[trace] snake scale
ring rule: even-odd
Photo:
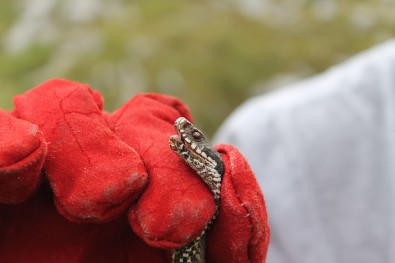
[[[170,136],[169,143],[172,150],[176,153],[196,172],[209,188],[213,194],[216,210],[215,214],[208,223],[198,237],[188,244],[178,249],[174,250],[172,255],[173,259],[173,263],[189,262],[194,263],[205,263],[205,236],[206,232],[211,226],[217,217],[219,212],[220,202],[220,191],[224,167],[223,161],[220,155],[212,146],[201,131],[194,126],[194,125],[182,116],[175,121],[174,125],[177,135]]]

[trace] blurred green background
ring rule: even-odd
[[[168,1],[150,0],[105,0],[101,1],[89,0],[7,0],[0,3],[0,108],[11,109],[13,96],[33,87],[50,78],[59,77],[87,83],[102,92],[106,100],[105,109],[110,111],[118,107],[137,92],[160,92],[180,97],[191,109],[197,123],[211,136],[229,113],[247,98],[276,88],[287,83],[318,73],[360,51],[391,38],[395,33],[395,2],[387,0],[354,1],[334,0],[296,0],[292,1],[266,0],[213,0],[209,1],[179,0]]]

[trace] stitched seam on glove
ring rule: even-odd
[[[250,211],[249,211],[244,202],[240,199],[240,195],[233,180],[233,174],[234,168],[233,170],[233,165],[230,160],[230,158],[227,153],[226,151],[222,151],[222,149],[217,150],[220,152],[223,159],[226,158],[228,161],[225,163],[231,164],[231,168],[229,172],[230,180],[232,183],[232,188],[235,193],[236,193],[236,197],[239,202],[240,206],[245,210],[245,214],[249,214]],[[253,236],[253,226],[252,221],[250,216],[248,216],[248,219],[251,231],[251,234],[249,238],[249,242],[248,249],[249,249],[248,253],[248,257],[249,263],[251,260],[251,251],[250,253],[251,245],[251,240]],[[226,176],[226,167],[224,167],[225,171],[224,173]]]

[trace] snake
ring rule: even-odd
[[[174,125],[177,135],[170,136],[169,141],[170,148],[184,160],[199,176],[209,188],[213,195],[215,206],[215,214],[205,226],[203,230],[194,240],[182,247],[173,250],[172,255],[172,263],[178,263],[186,262],[193,263],[205,263],[205,240],[206,232],[209,230],[219,214],[220,204],[221,185],[224,172],[224,164],[220,154],[217,152],[209,142],[204,134],[193,124],[184,117],[180,117],[175,121]]]

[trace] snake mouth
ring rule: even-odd
[[[171,139],[177,141],[186,145],[191,143],[191,141],[185,132],[193,126],[186,118],[182,117],[180,117],[175,121],[174,126],[177,133],[177,135],[170,136],[174,139]]]
[[[183,146],[184,144],[179,135],[172,135],[171,137],[170,135],[169,142],[170,148],[174,151],[180,150]]]

